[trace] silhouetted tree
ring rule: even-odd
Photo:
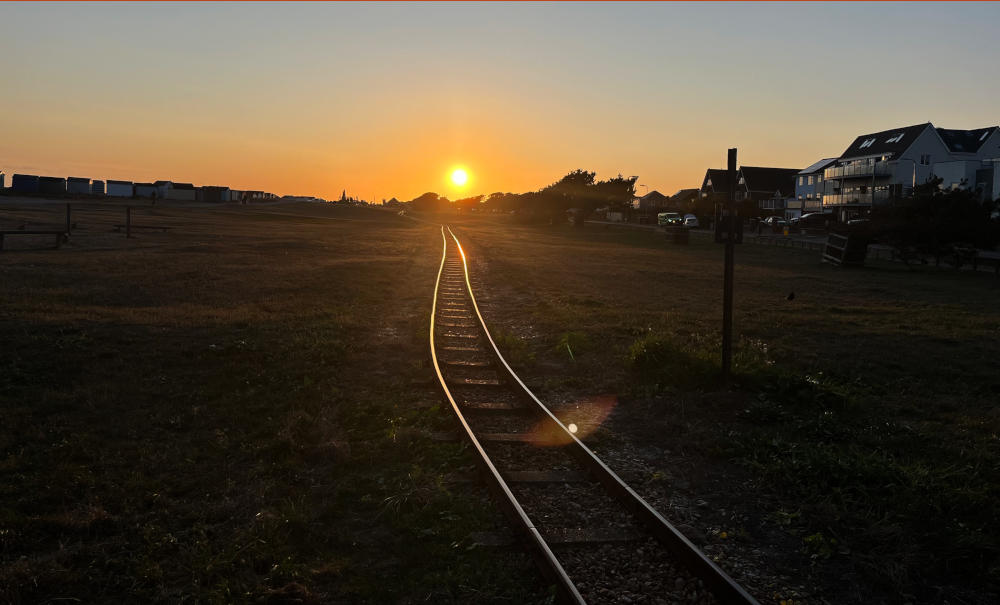
[[[439,197],[435,192],[427,192],[409,202],[412,208],[419,211],[437,211],[446,209],[449,202],[447,198],[443,197]]]
[[[457,200],[452,203],[460,210],[473,210],[479,208],[484,197],[485,196],[479,195]]]

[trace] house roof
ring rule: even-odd
[[[175,189],[190,190],[194,189],[193,184],[189,183],[173,183],[172,188]]]
[[[999,128],[997,126],[972,130],[957,130],[937,128],[936,129],[941,138],[950,151],[954,153],[974,153],[978,151],[989,137]]]
[[[682,189],[673,194],[670,199],[676,202],[683,201],[698,197],[699,189],[695,188],[690,188],[688,189]]]
[[[653,203],[661,203],[665,202],[669,200],[669,198],[658,191],[654,190],[639,198],[640,202]]]
[[[785,195],[794,195],[795,177],[801,171],[797,169],[744,166],[740,168],[740,173],[744,180],[748,191],[780,192]]]
[[[159,187],[165,185],[173,183],[170,181],[163,180],[158,180],[153,183],[154,185]]]
[[[932,126],[930,122],[858,136],[838,159],[843,159],[891,154],[897,156],[908,148],[924,130]]]
[[[134,184],[130,181],[114,180],[108,180],[106,184],[130,185]]]
[[[706,179],[711,180],[712,188],[714,192],[723,192],[728,191],[728,170],[724,169],[708,169],[706,175]]]
[[[799,175],[807,175],[821,172],[830,165],[837,161],[838,158],[825,158],[798,172]]]
[[[70,182],[90,182],[90,178],[78,177],[67,177],[67,181]]]
[[[137,187],[153,187],[156,186],[152,183],[135,183],[133,184]]]

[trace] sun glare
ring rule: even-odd
[[[451,174],[451,180],[454,185],[459,186],[463,186],[467,183],[468,179],[468,175],[466,171],[462,169],[455,169]]]

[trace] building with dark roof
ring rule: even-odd
[[[670,204],[670,198],[656,190],[649,192],[645,195],[636,199],[633,204],[633,208],[641,212],[655,212],[667,209]]]
[[[740,214],[745,217],[754,216],[764,213],[769,214],[775,211],[784,211],[786,199],[794,198],[795,178],[800,169],[744,166],[736,172],[736,185],[735,198]],[[725,204],[728,200],[728,172],[723,169],[708,169],[699,192],[702,199],[718,204]]]
[[[703,182],[699,190],[701,198],[716,202],[724,202],[728,200],[728,171],[724,169],[707,169]]]
[[[969,130],[939,129],[930,122],[858,136],[832,165],[824,169],[823,211],[836,211],[841,220],[866,215],[873,206],[890,203],[892,199],[909,195],[914,187],[936,177],[942,178],[942,187],[969,187],[978,189],[983,197],[996,198],[1000,189],[997,168],[1000,163],[1000,128],[992,127]]]

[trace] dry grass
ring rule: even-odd
[[[599,228],[514,226],[500,216],[456,219],[488,291],[487,320],[523,342],[516,354],[524,377],[548,401],[578,401],[588,396],[615,394],[620,402],[615,414],[617,426],[632,427],[623,438],[683,454],[692,482],[721,508],[740,510],[800,539],[797,580],[833,602],[851,601],[860,596],[891,601],[993,603],[1000,588],[1000,513],[994,504],[1000,495],[1000,417],[995,410],[1000,391],[1000,283],[991,275],[877,262],[857,271],[822,265],[816,252],[744,245],[737,248],[735,313],[737,383],[730,389],[719,381],[722,248],[697,237],[687,248],[666,243],[660,234]],[[723,476],[738,482],[721,490],[714,482]],[[767,541],[761,527],[749,527],[756,540]]]
[[[168,232],[144,232],[129,240],[110,229],[121,209],[78,210],[71,242],[59,250],[35,250],[26,241],[0,256],[0,410],[0,602],[33,603],[69,598],[92,602],[465,602],[474,595],[510,594],[527,601],[547,598],[527,562],[518,553],[465,551],[470,532],[491,530],[499,518],[478,487],[454,488],[440,479],[471,462],[459,445],[396,437],[451,426],[449,413],[417,405],[437,396],[433,389],[412,387],[413,380],[427,380],[425,326],[440,247],[438,231],[382,212],[309,205],[232,208],[144,208],[135,212],[134,223],[170,225]],[[0,202],[0,223],[59,224],[62,208]]]

